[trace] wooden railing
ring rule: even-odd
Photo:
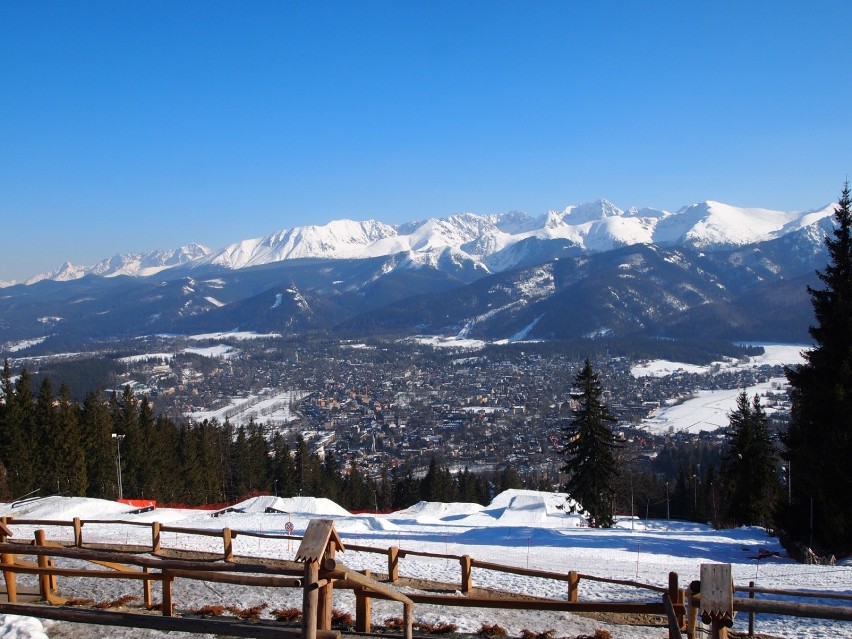
[[[38,595],[41,600],[61,605],[55,584],[58,577],[89,577],[97,579],[123,579],[142,582],[144,606],[152,608],[151,583],[162,584],[162,615],[172,621],[152,621],[151,614],[130,623],[125,614],[60,608],[66,620],[101,619],[90,623],[134,624],[152,628],[264,637],[305,637],[305,626],[311,626],[319,639],[331,639],[339,635],[329,629],[333,587],[353,589],[356,599],[355,631],[371,632],[371,598],[393,600],[404,605],[405,634],[410,637],[413,604],[465,607],[587,612],[658,614],[667,620],[671,639],[680,639],[682,630],[694,638],[700,595],[680,587],[677,573],[670,573],[668,585],[662,586],[571,571],[561,573],[482,561],[466,555],[347,544],[345,550],[385,555],[387,563],[386,584],[367,571],[355,572],[326,551],[316,560],[316,572],[309,574],[304,561],[260,559],[235,554],[234,539],[244,537],[306,543],[303,536],[229,529],[210,530],[118,520],[80,520],[66,521],[0,518],[0,567],[6,582],[8,604],[0,603],[0,612],[50,617],[49,609],[39,605],[37,614],[22,611],[30,607],[17,603],[16,574],[38,575]],[[244,634],[248,625],[236,620],[231,624],[220,620],[175,618],[172,586],[175,579],[195,579],[230,584],[303,589],[303,613],[313,606],[317,622],[303,622],[302,632],[278,626],[259,630],[257,624],[250,624],[255,635]],[[756,588],[752,582],[748,587],[734,587],[735,592],[748,592],[749,598],[732,598],[733,610],[749,613],[749,630],[754,631],[754,615],[759,613],[844,620],[852,620],[852,606],[823,605],[755,598],[756,593],[802,598],[815,597],[850,602],[850,594]],[[447,584],[449,590],[460,590],[465,596],[424,593],[401,594],[391,586],[400,581],[400,566],[405,557],[424,557],[459,562],[459,585]],[[474,595],[474,569],[566,582],[566,599],[546,599],[502,592],[499,598],[489,596],[488,591]],[[652,595],[649,601],[581,601],[580,589],[581,581],[598,581],[649,591]],[[84,542],[84,530],[100,525],[141,527],[150,529],[150,544],[111,544]],[[220,538],[221,552],[204,551],[165,547],[163,534]],[[70,527],[72,539],[48,540],[42,528],[35,531],[34,540],[10,539],[2,531],[12,526]],[[98,569],[64,568],[56,566],[52,558],[79,559],[98,565]],[[21,561],[21,556],[34,556],[35,562]],[[310,601],[315,590],[318,598],[315,604]]]

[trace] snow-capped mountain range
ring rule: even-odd
[[[141,255],[119,255],[88,268],[67,264],[55,272],[31,279],[28,285],[6,287],[0,297],[0,354],[92,349],[92,344],[159,334],[203,334],[236,330],[279,334],[291,338],[307,335],[340,335],[351,339],[407,337],[423,334],[503,341],[597,339],[706,340],[806,342],[813,315],[807,289],[820,284],[815,273],[827,263],[825,239],[834,227],[833,205],[802,213],[740,208],[712,201],[685,207],[674,213],[651,209],[621,209],[603,200],[532,218],[518,211],[499,215],[462,214],[393,226],[374,221],[336,220],[325,225],[299,227],[240,242],[216,251],[198,245]]]
[[[630,208],[624,211],[605,199],[534,217],[518,212],[490,215],[467,213],[392,226],[375,220],[360,221],[338,220],[322,225],[301,226],[276,232],[260,238],[240,241],[215,251],[199,244],[168,250],[156,250],[146,254],[120,254],[91,266],[79,266],[68,262],[53,271],[30,278],[25,284],[33,284],[42,280],[69,281],[92,275],[111,277],[122,275],[145,277],[179,266],[197,267],[211,265],[234,270],[301,258],[336,259],[363,259],[392,256],[401,256],[395,263],[400,268],[434,267],[447,260],[490,273],[506,271],[529,259],[527,244],[557,241],[573,254],[598,253],[630,245],[685,246],[711,252],[771,240],[827,222],[833,212],[834,204],[806,212],[789,212],[737,207],[714,201],[708,201],[683,207],[674,213],[650,208]],[[821,240],[821,233],[815,232],[815,240]]]

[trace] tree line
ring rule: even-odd
[[[0,500],[10,500],[32,495],[58,494],[113,499],[119,498],[119,477],[124,498],[154,499],[161,503],[196,505],[232,502],[256,492],[287,496],[305,495],[330,499],[349,509],[386,511],[407,507],[421,500],[458,501],[486,504],[501,490],[523,487],[523,481],[511,465],[488,473],[452,472],[433,458],[425,472],[409,464],[397,466],[384,465],[377,477],[369,475],[356,458],[338,459],[333,450],[311,451],[302,436],[290,442],[279,432],[270,433],[256,421],[236,428],[227,421],[206,420],[198,423],[177,423],[165,415],[156,415],[147,397],[136,398],[128,386],[120,393],[88,392],[81,404],[73,401],[69,388],[63,384],[56,395],[50,378],[44,376],[37,390],[33,388],[32,377],[25,368],[14,382],[9,361],[5,360],[2,375],[3,400],[0,404]]]

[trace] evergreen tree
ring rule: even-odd
[[[112,420],[115,434],[118,439],[114,439],[116,459],[117,464],[120,449],[120,457],[122,488],[122,497],[128,497],[139,496],[141,489],[141,481],[147,456],[147,445],[141,436],[139,426],[139,405],[129,385],[124,388],[120,399],[114,391],[111,404]]]
[[[43,377],[36,400],[34,427],[32,434],[35,448],[38,452],[33,459],[37,481],[44,492],[51,493],[61,493],[60,477],[64,475],[64,471],[59,465],[59,443],[57,435],[57,417],[54,403],[55,398],[50,377]]]
[[[114,490],[116,482],[115,445],[111,437],[113,426],[108,404],[101,397],[101,391],[97,390],[86,394],[80,414],[79,424],[86,462],[87,496],[104,498],[117,496]]]
[[[61,384],[57,409],[56,448],[56,462],[60,472],[61,492],[74,496],[85,496],[88,484],[86,470],[85,451],[80,430],[79,409],[78,405],[71,399],[70,390],[67,385]]]
[[[387,512],[391,510],[393,506],[393,486],[387,462],[384,462],[380,472],[380,483],[378,488],[377,503],[378,509],[382,512]]]
[[[11,413],[11,404],[14,397],[14,386],[12,382],[12,372],[9,358],[5,358],[2,373],[2,386],[0,389],[2,392],[2,403],[0,403],[0,463],[8,464],[11,452],[10,449],[10,430],[9,421]]]
[[[163,474],[170,472],[166,468],[167,447],[169,443],[159,432],[153,413],[153,409],[147,396],[143,396],[138,405],[138,437],[140,442],[144,444],[146,451],[146,457],[144,463],[139,464],[135,484],[137,488],[134,492],[134,496],[150,499],[161,499],[161,489]]]
[[[273,487],[276,494],[280,496],[292,496],[296,494],[296,471],[294,462],[288,445],[283,436],[279,433],[275,433],[272,442],[272,471]]]
[[[36,431],[35,422],[35,405],[32,387],[32,381],[28,369],[23,368],[16,382],[12,398],[8,403],[9,407],[6,418],[7,437],[9,458],[7,468],[9,489],[14,497],[20,497],[40,488],[37,480],[35,462],[37,452],[36,443],[33,436]],[[48,489],[42,494],[47,494]]]
[[[324,453],[322,480],[322,490],[320,496],[327,498],[333,501],[338,501],[341,497],[342,483],[340,469],[335,453],[331,448],[327,448]]]
[[[727,520],[736,525],[768,525],[778,493],[777,473],[777,458],[768,427],[768,420],[757,394],[750,403],[745,390],[737,398],[736,409],[729,414],[730,432],[730,444],[722,464],[722,474],[725,485],[724,498],[724,509]],[[714,481],[707,481],[712,486]]]
[[[784,440],[784,457],[789,463],[792,499],[786,516],[786,527],[793,538],[827,552],[846,554],[852,553],[852,475],[849,471],[849,461],[852,457],[852,202],[847,181],[834,214],[836,229],[825,241],[830,263],[817,274],[823,285],[821,289],[808,288],[817,323],[809,329],[815,347],[803,353],[805,362],[786,371],[791,386],[792,406],[790,426]]]
[[[615,458],[615,451],[619,444],[610,427],[617,421],[602,399],[603,392],[598,374],[594,372],[590,361],[586,360],[575,378],[575,384],[580,394],[578,400],[579,405],[570,424],[564,428],[566,463],[562,470],[568,474],[566,492],[594,517],[600,526],[609,527],[613,522],[612,503],[618,470]]]

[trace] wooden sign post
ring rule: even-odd
[[[733,584],[730,564],[700,564],[700,613],[703,622],[711,625],[711,639],[727,639],[728,635],[727,629],[733,625],[734,612],[733,607]]]
[[[296,561],[305,562],[303,601],[302,639],[316,639],[318,629],[331,630],[331,620],[333,589],[333,581],[329,579],[320,583],[319,570],[321,562],[333,559],[337,550],[343,551],[344,547],[334,528],[333,520],[310,520],[295,558]]]

